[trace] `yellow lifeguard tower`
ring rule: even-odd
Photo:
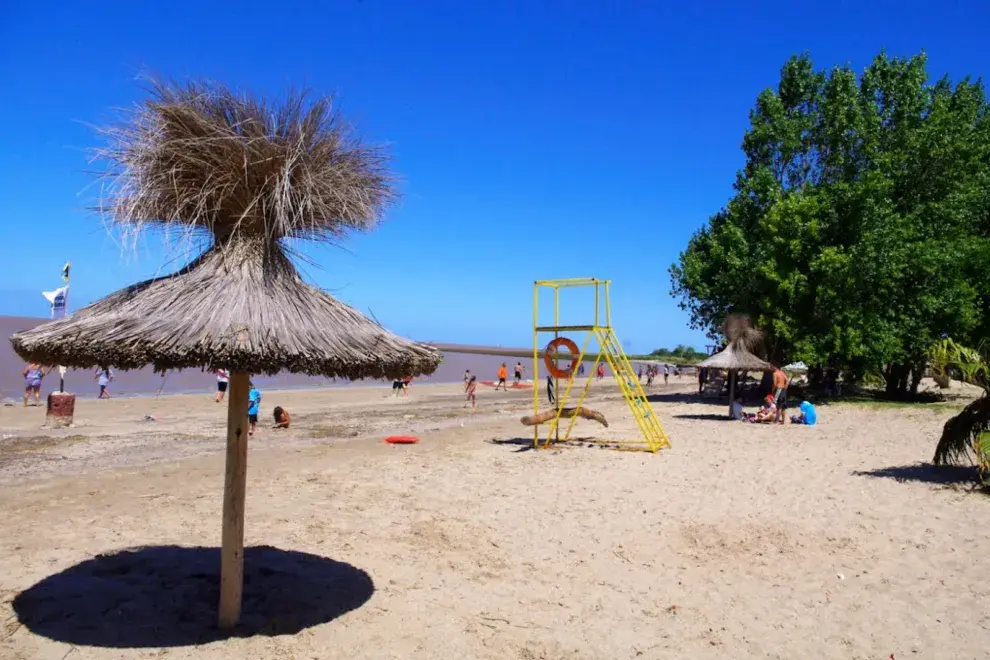
[[[624,440],[587,440],[616,446],[620,449],[656,452],[671,445],[611,325],[610,302],[610,281],[593,278],[538,280],[534,284],[533,311],[533,343],[534,377],[533,397],[534,415],[539,416],[540,357],[542,352],[545,366],[554,379],[555,406],[556,415],[546,424],[545,437],[541,438],[540,425],[534,425],[534,448],[544,448],[555,442],[568,442],[577,417],[562,415],[577,379],[578,365],[582,364],[593,336],[597,341],[598,351],[578,398],[576,406],[579,410],[585,400],[599,364],[607,363],[639,427],[640,438]],[[560,290],[581,287],[594,289],[594,313],[586,325],[560,325]],[[539,314],[541,291],[552,290],[554,315],[552,325],[541,325]],[[560,351],[561,346],[569,349],[570,369],[560,369],[556,364],[558,360],[567,359]],[[577,343],[563,333],[573,334],[584,333],[584,338],[579,349]],[[569,420],[562,438],[560,432],[561,418]],[[547,334],[553,334],[552,340],[547,341]]]

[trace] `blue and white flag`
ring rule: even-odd
[[[65,315],[67,295],[69,287],[64,286],[52,291],[42,292],[43,296],[49,301],[51,308],[52,318],[60,318]]]

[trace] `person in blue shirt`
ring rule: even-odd
[[[817,422],[817,414],[814,405],[810,402],[806,400],[801,402],[799,407],[800,413],[791,417],[791,422],[806,425],[815,425]]]
[[[262,397],[259,391],[251,381],[249,392],[249,405],[248,409],[249,425],[249,435],[253,435],[258,421],[258,416]]]

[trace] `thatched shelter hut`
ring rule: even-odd
[[[751,327],[749,318],[742,315],[730,315],[723,325],[723,333],[728,342],[726,348],[703,361],[698,364],[698,368],[718,369],[727,371],[729,375],[729,410],[731,416],[731,408],[735,393],[736,374],[741,371],[770,371],[774,367],[770,364],[750,352],[762,342],[763,336],[759,330]]]
[[[287,253],[287,239],[337,240],[350,231],[373,228],[394,198],[393,182],[383,152],[361,143],[334,112],[329,98],[309,101],[304,94],[293,94],[281,105],[254,99],[215,84],[152,84],[149,97],[121,124],[103,131],[109,142],[99,155],[109,164],[101,211],[125,232],[135,233],[149,227],[177,230],[183,236],[201,235],[211,242],[205,252],[175,273],[129,286],[65,318],[11,336],[14,349],[25,360],[84,368],[105,365],[128,370],[150,364],[160,371],[193,367],[230,370],[226,471],[222,546],[220,626],[230,629],[239,619],[243,576],[243,529],[246,475],[249,377],[254,374],[288,371],[352,379],[415,376],[434,372],[442,356],[432,347],[403,339],[302,280]]]

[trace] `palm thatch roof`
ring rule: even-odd
[[[724,350],[711,356],[697,365],[700,368],[709,368],[731,370],[766,371],[774,368],[770,364],[752,354],[742,344],[730,343]]]
[[[186,367],[223,368],[251,374],[287,371],[353,379],[410,376],[433,373],[442,358],[436,348],[399,338],[346,305],[302,281],[282,244],[289,238],[337,240],[349,231],[370,229],[395,197],[385,155],[355,138],[333,110],[329,98],[309,102],[302,93],[279,105],[237,94],[219,85],[198,83],[181,86],[153,83],[150,96],[123,124],[104,130],[110,144],[98,154],[108,164],[100,210],[127,235],[150,227],[178,230],[183,237],[206,232],[213,243],[206,252],[173,274],[131,285],[65,318],[11,336],[11,343],[21,358],[42,363],[79,367],[106,365],[126,369],[151,364],[160,371]]]
[[[765,371],[773,369],[772,365],[753,354],[753,350],[760,346],[763,340],[763,333],[752,327],[748,316],[737,314],[730,314],[723,323],[722,331],[727,340],[727,347],[722,351],[711,356],[697,365],[700,368],[707,368],[731,370]]]
[[[398,337],[345,304],[303,282],[284,253],[239,241],[227,246],[216,246],[176,273],[132,285],[76,312],[71,318],[61,319],[12,336],[15,352],[38,363],[80,367],[112,365],[125,370],[151,364],[159,371],[194,367],[222,368],[252,374],[273,374],[281,370],[349,379],[386,378],[432,373],[441,360],[437,349]]]

